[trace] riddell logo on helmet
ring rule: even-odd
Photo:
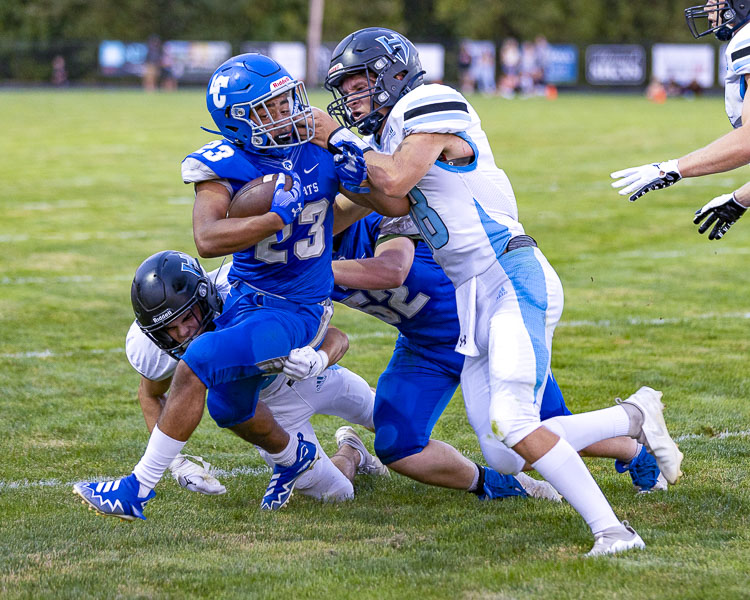
[[[273,82],[271,82],[270,87],[271,90],[275,90],[292,81],[291,77],[287,76],[285,76]]]
[[[153,318],[152,320],[154,324],[162,322],[173,314],[173,312],[171,309],[167,309],[166,311],[154,317]]]
[[[328,75],[330,75],[335,72],[344,68],[342,63],[338,63],[334,65],[328,70]]]

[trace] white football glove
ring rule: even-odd
[[[197,456],[178,454],[169,467],[173,476],[180,486],[191,491],[197,492],[208,495],[218,495],[226,493],[226,489],[213,475],[213,470],[210,464],[201,457]],[[187,459],[189,458],[198,461],[203,465],[201,466]]]
[[[613,188],[624,187],[619,191],[619,195],[628,195],[631,202],[636,200],[647,192],[668,187],[678,182],[682,177],[678,168],[678,159],[673,159],[656,164],[649,164],[638,167],[632,167],[611,173],[611,177],[618,180],[611,184]]]
[[[292,380],[299,381],[320,375],[328,366],[329,357],[325,351],[321,350],[316,351],[310,346],[293,349],[284,361],[283,373]]]
[[[695,213],[694,224],[698,224],[704,219],[706,219],[698,229],[698,233],[702,234],[713,225],[715,225],[707,237],[711,240],[719,240],[726,234],[728,230],[746,211],[746,207],[735,200],[734,193],[722,195],[713,199]]]

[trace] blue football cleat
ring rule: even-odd
[[[510,475],[501,474],[490,467],[484,466],[479,466],[480,474],[476,494],[480,500],[497,499],[513,496],[520,496],[525,497],[529,495],[518,480],[514,476]]]
[[[101,515],[117,517],[124,520],[131,521],[138,519],[146,520],[143,511],[146,503],[156,496],[152,489],[147,496],[143,498],[138,497],[140,485],[134,474],[120,479],[102,482],[81,482],[74,485],[73,490],[90,509]]]
[[[295,484],[299,477],[312,466],[317,459],[317,447],[314,443],[304,440],[302,434],[298,432],[298,445],[296,453],[296,460],[292,465],[286,466],[276,464],[270,481],[261,503],[261,510],[277,510],[285,506],[291,496]]]
[[[647,492],[655,490],[663,490],[667,488],[667,484],[662,475],[655,459],[647,450],[644,445],[638,455],[632,459],[630,463],[625,463],[619,460],[615,460],[615,467],[618,473],[623,473],[628,471],[635,487],[642,492]]]

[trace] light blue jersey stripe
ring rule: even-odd
[[[445,111],[418,118],[411,119],[404,122],[404,129],[409,129],[427,123],[434,123],[442,121],[459,121],[462,123],[471,123],[471,117],[467,113],[450,111]]]

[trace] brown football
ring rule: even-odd
[[[268,174],[252,180],[235,193],[230,202],[227,213],[227,218],[241,218],[266,214],[270,209],[277,180],[279,174]],[[286,175],[284,189],[288,191],[293,185],[292,176]]]

